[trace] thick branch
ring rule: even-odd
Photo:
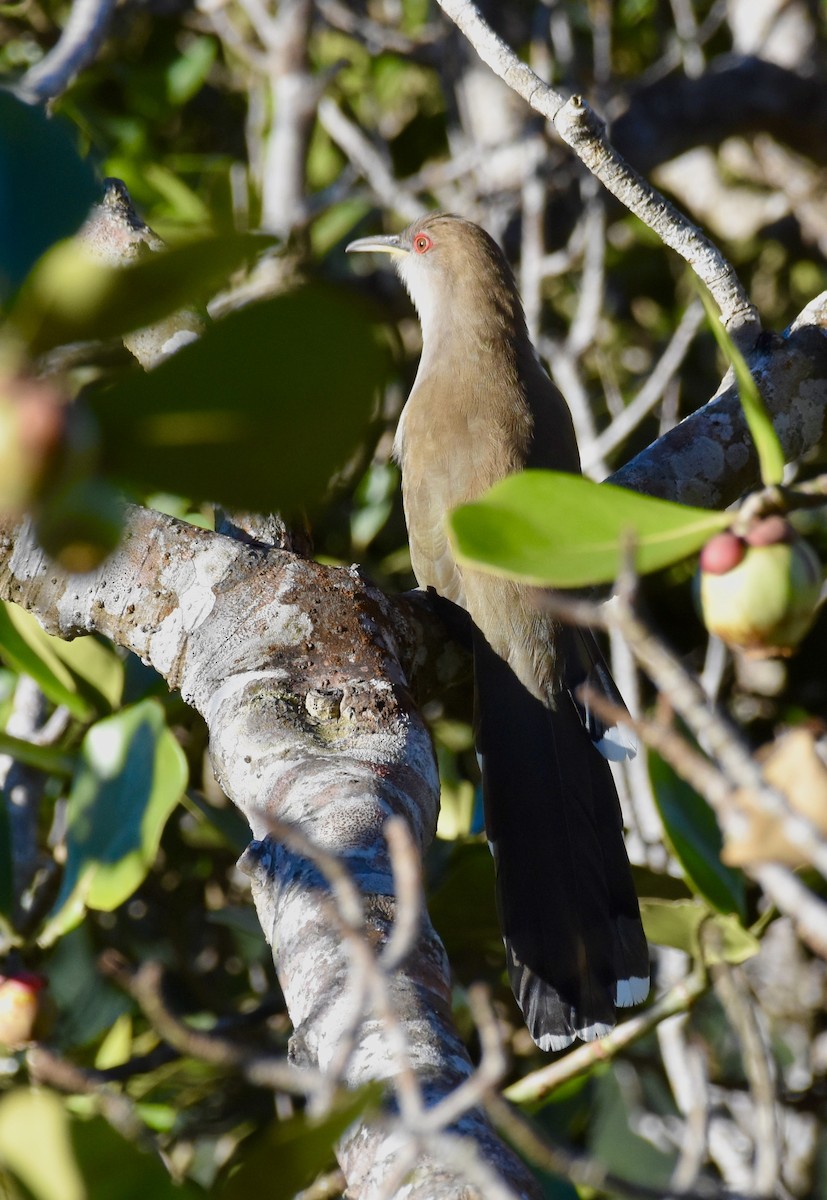
[[[389,628],[388,603],[353,570],[327,568],[283,551],[251,546],[139,508],[130,508],[123,545],[97,573],[82,577],[63,574],[45,558],[26,527],[7,530],[0,549],[0,594],[35,612],[47,630],[65,638],[95,631],[138,654],[207,719],[216,776],[250,823],[256,840],[245,858],[262,926],[271,943],[294,1028],[293,1061],[339,1072],[348,1085],[399,1076],[398,1051],[366,1005],[367,985],[354,946],[331,917],[331,888],[317,865],[278,832],[295,825],[307,841],[340,857],[362,896],[367,930],[374,949],[390,942],[399,901],[384,826],[391,815],[403,816],[420,856],[434,833],[439,784],[430,739],[412,701]],[[450,979],[445,953],[426,915],[422,917],[414,948],[390,982],[393,1017],[418,1093],[430,1107],[470,1077],[471,1065],[451,1018]],[[398,1153],[397,1120],[388,1110],[384,1119],[360,1126],[339,1153],[353,1195],[371,1195]],[[534,1195],[534,1185],[516,1158],[498,1141],[481,1109],[471,1109],[458,1118],[449,1131],[473,1141],[478,1155],[519,1195]],[[405,1194],[427,1198],[468,1195],[456,1173],[433,1161],[423,1136],[417,1177]],[[353,1029],[352,1053],[342,1062],[342,1030]]]

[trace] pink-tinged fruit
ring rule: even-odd
[[[700,555],[699,565],[702,571],[709,574],[720,575],[733,570],[744,558],[746,551],[746,546],[743,540],[730,531],[724,531],[714,536],[703,548]]]
[[[706,628],[728,644],[754,657],[789,656],[812,625],[821,593],[822,573],[820,561],[810,545],[798,536],[788,522],[780,517],[769,517],[755,523],[742,540],[730,532],[717,535],[704,547],[700,557],[700,606]]]
[[[33,972],[22,970],[11,976],[0,975],[0,1046],[13,1050],[20,1048],[35,1037],[41,1005],[41,994],[47,980]]]

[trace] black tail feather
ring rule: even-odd
[[[512,986],[532,1037],[543,1049],[561,1049],[577,1037],[588,1040],[602,1035],[615,1024],[615,1006],[639,1002],[648,990],[648,953],[623,840],[620,807],[609,767],[594,747],[574,704],[564,691],[555,710],[548,707],[529,692],[479,634],[474,654],[477,694],[477,743],[481,758],[487,834],[495,858],[498,902]]]

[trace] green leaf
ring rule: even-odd
[[[456,508],[448,520],[456,556],[462,563],[518,579],[538,586],[575,587],[607,582],[617,577],[627,539],[633,538],[635,565],[640,574],[658,570],[695,553],[713,534],[731,524],[728,514],[685,506],[647,496],[609,484],[597,484],[576,474],[529,470],[497,483],[479,502]]]
[[[67,861],[60,892],[40,942],[46,946],[82,917],[84,906],[109,912],[125,901],[143,881],[155,858],[164,825],[184,790],[188,773],[184,753],[165,724],[162,706],[154,700],[146,700],[94,724],[85,736],[67,804]]]
[[[735,914],[712,913],[702,900],[669,900],[641,898],[640,903],[641,916],[647,940],[654,944],[674,947],[708,964],[723,962],[738,964],[758,953],[760,944],[755,934],[743,927]]]
[[[177,106],[182,105],[194,97],[206,81],[217,54],[217,41],[208,35],[189,39],[180,55],[168,67],[166,72],[167,96],[171,103]]]
[[[17,1088],[0,1100],[0,1165],[13,1172],[37,1200],[89,1200],[72,1148],[69,1130],[69,1120],[65,1104],[57,1095],[42,1088],[34,1089]]]
[[[111,645],[92,635],[78,637],[69,642],[58,638],[51,638],[53,652],[68,668],[72,674],[94,696],[95,700],[113,709],[120,703],[124,687],[125,670],[123,661],[117,654]]]
[[[248,1200],[253,1196],[266,1194],[269,1200],[293,1200],[297,1192],[309,1184],[316,1175],[331,1163],[334,1145],[352,1123],[379,1103],[384,1090],[382,1083],[371,1083],[346,1096],[320,1121],[315,1121],[302,1113],[285,1121],[273,1123],[264,1134],[256,1138],[252,1147],[220,1193],[221,1200]],[[278,1171],[273,1171],[274,1163],[278,1163]]]
[[[74,717],[83,720],[91,715],[90,707],[78,692],[76,684],[71,674],[56,655],[50,638],[31,615],[17,606],[0,602],[0,654],[6,663],[19,672],[27,674],[35,681],[45,696],[56,704],[65,706]]]
[[[84,922],[59,939],[44,961],[50,994],[56,1005],[59,1015],[54,1037],[59,1049],[71,1050],[92,1045],[124,1014],[134,1008],[133,1001],[101,974],[98,962],[100,947],[94,942],[90,922]]]
[[[670,946],[680,950],[695,958],[699,957],[699,930],[703,921],[709,917],[709,908],[698,899],[676,900],[665,900],[657,898],[641,898],[639,902],[642,921],[647,940],[656,945]]]
[[[737,380],[740,401],[758,455],[762,482],[766,487],[782,483],[785,463],[783,451],[772,422],[756,383],[743,356],[726,331],[713,301],[705,289],[698,285],[697,289],[704,306],[710,328],[720,349],[730,363]]]
[[[34,267],[9,317],[33,352],[40,353],[55,346],[81,341],[114,338],[149,325],[185,306],[207,300],[226,280],[229,274],[273,244],[273,239],[257,235],[241,234],[206,238],[160,252],[147,251],[138,261],[124,266],[109,266],[95,259],[80,240],[65,241],[52,248]]]
[[[710,935],[704,938],[703,945],[705,961],[710,964],[725,962],[735,965],[739,964],[756,955],[760,949],[760,942],[753,932],[743,927],[736,914],[715,914]]]
[[[34,263],[52,243],[74,233],[99,195],[91,166],[80,159],[74,147],[70,126],[59,118],[48,117],[43,109],[23,103],[7,91],[0,91],[0,227],[4,232],[0,245],[0,301],[4,300],[23,280]]]
[[[74,756],[53,746],[40,745],[22,738],[18,738],[0,730],[0,754],[8,755],[17,761],[47,773],[60,777],[70,778],[73,772],[75,763]]]
[[[707,802],[662,759],[653,752],[649,754],[649,769],[656,801],[672,848],[684,871],[688,882],[714,908],[721,912],[733,912],[745,917],[745,887],[742,872],[722,863],[720,856],[723,843],[716,817]]]
[[[195,1200],[206,1195],[203,1190],[188,1181],[173,1181],[159,1156],[139,1149],[119,1134],[101,1116],[90,1119],[74,1119],[70,1125],[71,1142],[86,1187],[85,1200]]]
[[[365,309],[353,294],[328,285],[314,284],[232,314],[149,373],[134,372],[117,384],[96,393],[91,399],[103,436],[102,462],[115,477],[141,487],[176,492],[197,500],[211,499],[257,511],[296,510],[319,499],[334,472],[345,465],[364,436],[374,397],[387,374],[388,356]]]

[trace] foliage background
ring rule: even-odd
[[[358,292],[389,325],[394,356],[373,421],[353,415],[361,448],[333,499],[312,505],[314,553],[335,562],[359,561],[384,589],[412,587],[390,439],[416,368],[418,328],[403,292],[384,269],[344,260],[346,241],[384,226],[390,232],[431,206],[458,210],[488,226],[516,265],[535,339],[575,412],[586,470],[598,479],[714,394],[723,368],[711,335],[703,331],[684,269],[638,222],[605,196],[559,143],[480,63],[436,7],[423,0],[369,0],[365,3],[184,3],[162,0],[118,6],[97,54],[50,106],[67,125],[70,144],[96,175],[123,178],[144,218],[170,243],[260,229],[279,240],[254,270],[236,270],[214,313],[310,279]],[[142,664],[99,643],[51,647],[28,624],[22,649],[4,635],[3,718],[9,733],[32,736],[52,722],[42,756],[6,764],[6,799],[26,789],[28,858],[20,859],[14,813],[3,848],[6,973],[29,967],[47,979],[56,1017],[45,1042],[55,1056],[88,1072],[63,1101],[19,1092],[28,1068],[22,1051],[3,1058],[0,1147],[9,1195],[52,1196],[114,1196],[112,1175],[97,1174],[92,1161],[110,1154],[137,1194],[165,1195],[171,1179],[219,1195],[268,1122],[289,1132],[293,1101],[246,1084],[234,1072],[171,1053],[119,980],[118,963],[163,962],[171,1009],[285,1053],[290,1032],[269,955],[235,864],[247,832],[211,777],[202,722]],[[719,840],[700,800],[652,755],[624,783],[631,847],[644,899],[686,901],[655,953],[657,986],[673,986],[702,955],[697,935],[700,917],[732,914],[738,948],[689,1015],[671,1019],[613,1063],[573,1078],[534,1114],[541,1130],[639,1185],[686,1187],[705,1180],[753,1195],[818,1195],[827,1187],[825,967],[800,945],[785,919],[769,920],[756,886],[717,860]],[[706,225],[738,269],[768,328],[782,329],[824,284],[824,24],[818,4],[591,2],[490,4],[487,16],[538,72],[583,93],[612,120],[617,143]],[[428,865],[431,911],[456,970],[456,1016],[474,1042],[463,988],[480,977],[491,985],[515,1080],[540,1065],[503,980],[490,867],[479,830],[468,694],[461,687],[430,711],[443,780],[443,815]],[[781,727],[825,720],[825,626],[822,620],[793,661],[756,668],[732,662],[707,644],[692,603],[689,565],[647,580],[646,601],[663,635],[700,672],[758,747]],[[86,909],[63,905],[82,846],[76,823],[103,789],[93,730],[114,721],[124,754],[111,786],[128,828],[136,823],[133,752],[158,763],[136,811],[155,811],[158,853],[145,826],[132,831],[144,854],[123,894],[105,877]],[[26,246],[88,203],[88,177],[70,184],[48,146],[37,159],[6,152],[0,162],[11,191],[38,201],[16,212],[12,235]],[[179,496],[173,457],[163,495],[128,470],[119,477],[137,500],[201,522],[213,520],[204,498],[259,501],[267,478],[245,493],[250,457],[228,451],[225,466]],[[67,5],[31,2],[0,9],[0,70],[10,84],[49,50],[68,19]],[[613,445],[598,440],[652,375],[676,329],[686,333],[685,355],[646,417]],[[329,396],[359,391],[360,378],[346,351],[331,355],[309,319],[293,334],[302,354],[321,359]],[[237,364],[263,362],[252,413],[262,416],[267,374],[288,395],[292,378],[262,331],[249,331]],[[312,1173],[332,1166],[330,1130],[314,1137],[302,1121],[287,1157]],[[25,1162],[48,1153],[36,1125],[69,1137],[50,1180],[32,1176]],[[71,374],[71,386],[128,372],[123,360],[94,354]],[[289,450],[276,401],[267,437],[275,475]],[[771,80],[772,134],[765,101],[743,101],[747,80]],[[99,1101],[104,1082],[128,1098],[128,1121]],[[294,416],[322,446],[324,421],[309,406]],[[274,1182],[265,1166],[270,1195],[293,1195],[298,1184]],[[37,500],[47,514],[59,490],[47,480]],[[819,510],[807,517],[810,538],[824,546]],[[99,493],[79,504],[85,520],[99,511]],[[85,760],[93,781],[84,802],[79,765]],[[674,853],[664,847],[658,813],[668,821]],[[160,1149],[167,1171],[133,1145]],[[569,1184],[548,1179],[548,1195],[570,1194]],[[105,443],[95,479],[111,475]],[[702,97],[721,86],[711,119]],[[643,705],[666,704],[641,683]],[[804,85],[822,106],[797,103]],[[128,427],[106,433],[127,443]],[[178,469],[192,469],[183,445]]]

